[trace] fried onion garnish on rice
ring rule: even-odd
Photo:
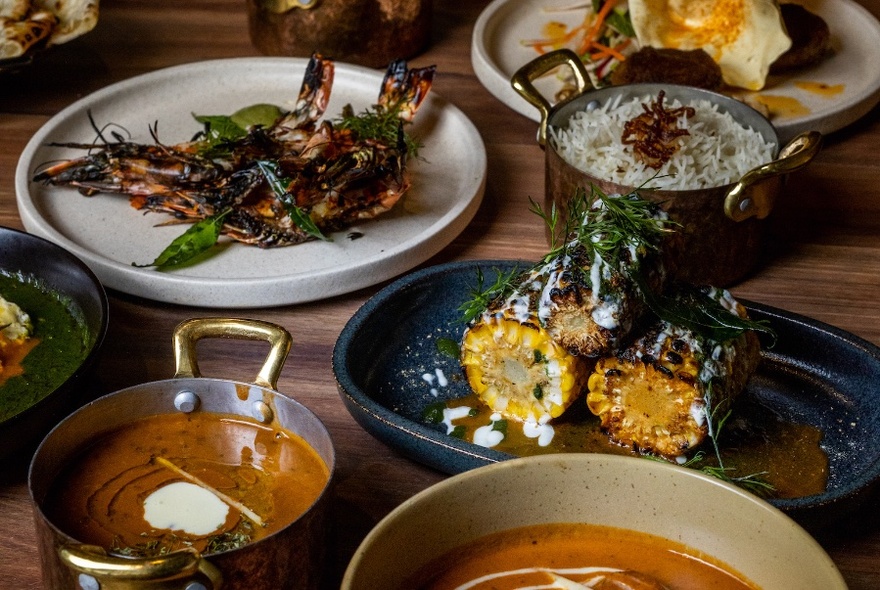
[[[663,104],[665,93],[662,89],[656,99],[651,101],[650,105],[642,104],[644,112],[625,123],[621,139],[623,145],[633,145],[634,156],[648,167],[658,169],[671,159],[681,146],[680,137],[689,135],[688,129],[679,128],[679,119],[683,116],[687,119],[695,114],[695,109],[689,106],[670,109],[666,109]]]

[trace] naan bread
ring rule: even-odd
[[[26,18],[31,9],[30,0],[0,0],[0,21],[4,22],[8,20],[19,21]]]
[[[33,48],[44,45],[48,46],[62,44],[93,29],[97,23],[99,0],[0,0],[0,59],[10,59],[23,56]]]
[[[33,6],[38,10],[47,10],[51,12],[57,17],[59,22],[49,41],[50,45],[62,44],[93,29],[98,21],[99,4],[98,0],[33,0]]]
[[[30,48],[39,44],[50,37],[57,22],[56,16],[47,11],[39,11],[22,20],[4,19],[2,31],[0,31],[0,59],[5,59],[23,56]]]

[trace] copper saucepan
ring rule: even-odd
[[[335,466],[335,451],[328,432],[319,419],[303,405],[276,391],[277,380],[292,343],[288,331],[273,324],[252,320],[207,318],[184,321],[176,328],[173,340],[177,369],[172,379],[142,384],[108,394],[80,408],[55,427],[41,443],[31,463],[28,483],[33,504],[45,586],[52,589],[103,590],[168,589],[209,590],[275,590],[279,588],[318,588],[325,554],[325,528],[329,494]],[[71,537],[48,518],[45,503],[51,485],[67,462],[93,440],[143,418],[175,412],[193,414],[210,412],[244,418],[274,429],[280,427],[301,437],[324,461],[330,476],[317,500],[298,518],[274,534],[234,549],[203,556],[191,548],[152,558],[131,558],[109,555],[101,548]],[[205,336],[267,341],[271,348],[254,383],[200,377],[195,350],[196,342]]]
[[[777,131],[763,115],[739,100],[698,88],[666,84],[635,84],[594,89],[584,65],[573,51],[562,49],[542,55],[520,68],[510,81],[517,92],[540,111],[541,119],[536,139],[545,152],[545,209],[556,205],[564,216],[567,212],[567,203],[579,186],[588,189],[592,183],[607,194],[627,194],[636,188],[623,186],[580,170],[562,159],[548,135],[548,128],[564,128],[576,112],[596,108],[621,96],[622,101],[649,96],[656,97],[662,89],[670,103],[675,98],[685,104],[692,100],[709,100],[742,124],[759,132],[766,141],[776,145],[776,159],[750,170],[738,182],[718,187],[689,190],[638,190],[642,197],[659,203],[681,226],[681,251],[675,256],[680,278],[695,283],[727,286],[746,276],[759,263],[764,223],[782,189],[785,175],[805,167],[820,150],[821,133],[805,132],[781,148]],[[554,106],[535,88],[533,81],[560,66],[569,66],[573,73],[578,93]]]

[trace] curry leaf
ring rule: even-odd
[[[654,314],[670,324],[690,330],[699,335],[717,342],[725,342],[736,338],[746,331],[751,330],[764,333],[775,339],[775,334],[771,328],[764,323],[739,316],[724,307],[716,300],[700,289],[682,287],[673,295],[661,294],[653,291],[638,269],[633,269],[631,276],[642,294],[644,301]]]
[[[277,167],[275,163],[264,160],[258,160],[257,165],[272,190],[284,207],[293,222],[301,229],[311,236],[326,241],[332,241],[329,237],[325,236],[306,212],[296,205],[291,194],[287,191],[286,187],[290,183],[278,177]]]
[[[223,225],[223,220],[230,210],[226,210],[220,214],[208,217],[192,225],[181,235],[174,239],[152,263],[144,265],[132,263],[134,267],[148,267],[152,266],[160,268],[173,267],[184,263],[214,246],[218,241]]]

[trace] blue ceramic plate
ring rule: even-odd
[[[470,297],[481,271],[489,285],[499,271],[510,269],[516,261],[458,261],[417,271],[384,288],[357,311],[341,332],[333,354],[333,367],[342,400],[357,422],[375,437],[414,460],[450,474],[512,458],[509,454],[476,445],[445,435],[445,431],[422,420],[423,409],[436,401],[461,397],[470,391],[456,360],[438,350],[438,339],[447,338],[459,342],[465,328],[459,306]],[[744,302],[752,318],[767,321],[777,334],[776,345],[762,352],[763,361],[745,392],[786,420],[814,425],[824,432],[822,445],[829,458],[829,480],[825,494],[770,501],[809,527],[822,525],[832,516],[839,517],[862,504],[880,477],[880,348],[846,332],[813,320],[756,303]],[[439,370],[449,379],[445,386],[427,382],[422,376]]]

